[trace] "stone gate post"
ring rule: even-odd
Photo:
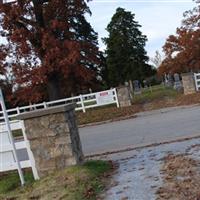
[[[192,73],[183,73],[182,75],[181,73],[183,86],[184,90],[184,93],[185,95],[195,93],[196,91],[194,78],[194,74]]]
[[[132,95],[130,91],[130,88],[127,86],[121,86],[116,88],[117,92],[118,99],[120,107],[124,107],[131,106],[132,102]]]
[[[46,176],[49,173],[58,169],[62,169],[68,166],[78,164],[83,161],[83,154],[75,115],[75,104],[69,104],[64,106],[58,106],[50,108],[33,111],[26,113],[20,114],[17,119],[24,120],[25,130],[28,139],[30,143],[30,147],[33,153],[35,160],[37,170],[40,177]]]

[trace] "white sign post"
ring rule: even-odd
[[[17,156],[16,149],[14,141],[11,130],[10,124],[7,113],[5,105],[3,96],[1,88],[0,89],[0,102],[3,113],[3,114],[5,121],[6,126],[8,135],[10,142],[11,145],[13,149],[13,155],[16,162],[19,175],[20,179],[22,185],[24,185],[25,181],[24,182],[24,178],[21,168],[20,163]]]

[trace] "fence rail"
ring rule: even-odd
[[[116,104],[118,108],[119,106],[119,104],[116,90],[114,87],[114,89],[98,92],[94,93],[86,94],[68,98],[58,100],[54,101],[44,102],[27,106],[17,107],[12,109],[8,109],[7,112],[9,120],[15,120],[17,115],[24,112],[28,112],[33,110],[42,109],[44,108],[56,106],[63,105],[70,103],[76,103],[76,111],[81,111],[86,112],[86,109],[102,106],[112,104]],[[0,110],[0,120],[2,120],[4,119],[2,110],[1,112]],[[104,98],[104,101],[101,102],[99,99],[103,93],[102,98]]]
[[[10,138],[8,137],[7,128],[5,123],[0,123],[0,172],[4,172],[14,170],[18,169],[17,168],[17,164],[16,160],[13,159],[13,147],[10,142]],[[10,127],[12,131],[19,130],[23,133],[23,137],[21,137],[20,141],[15,141],[15,146],[17,151],[24,151],[25,156],[26,154],[27,159],[21,160],[20,163],[21,168],[32,168],[33,174],[35,179],[39,179],[35,165],[35,161],[31,149],[30,151],[30,146],[29,142],[26,137],[23,121],[18,120],[14,120],[10,122]]]

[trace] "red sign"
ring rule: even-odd
[[[100,93],[100,96],[107,96],[108,94],[108,92],[104,92]]]

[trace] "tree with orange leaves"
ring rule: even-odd
[[[176,35],[170,35],[167,40],[163,48],[164,51],[166,56],[164,60],[159,68],[158,72],[161,74],[168,73],[180,73],[194,71],[200,71],[200,0],[196,1],[197,5],[198,6],[191,10],[184,13],[184,18],[182,22],[182,26],[179,28],[177,28]]]
[[[85,14],[91,14],[89,8],[84,0],[78,0],[74,1],[68,0],[17,0],[11,3],[0,4],[0,34],[1,38],[6,38],[6,42],[0,45],[0,74],[8,73],[7,68],[10,68],[9,73],[12,73],[14,78],[14,90],[17,91],[15,99],[26,101],[37,102],[45,99],[54,100],[69,95],[79,93],[84,87],[88,87],[96,80],[99,61],[99,54],[97,38],[97,34],[92,28],[85,18]]]

